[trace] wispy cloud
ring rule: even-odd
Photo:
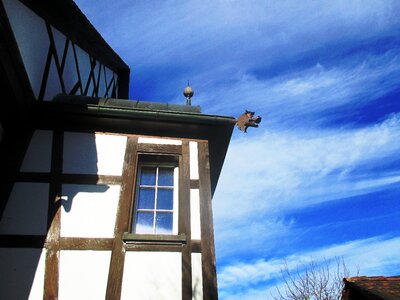
[[[195,91],[193,103],[201,105],[205,113],[239,116],[247,108],[264,117],[260,128],[243,135],[235,131],[213,201],[215,222],[217,259],[219,263],[219,283],[222,299],[269,299],[269,284],[276,281],[284,258],[291,266],[314,259],[344,256],[350,266],[360,265],[362,274],[393,274],[394,267],[400,268],[398,252],[400,239],[369,234],[340,240],[352,240],[335,246],[323,236],[316,250],[314,244],[306,250],[290,242],[308,230],[313,234],[320,231],[314,228],[298,228],[298,220],[291,218],[290,213],[303,214],[305,209],[349,200],[352,196],[360,196],[369,204],[368,194],[381,191],[400,182],[400,171],[391,164],[399,162],[400,117],[397,109],[387,108],[399,97],[385,98],[400,87],[400,19],[397,15],[400,8],[400,1],[361,0],[320,2],[316,1],[261,1],[199,0],[152,2],[123,0],[115,2],[100,0],[94,9],[92,1],[78,0],[78,4],[105,38],[131,67],[131,98],[147,100],[183,103],[182,90],[188,78]],[[382,109],[371,122],[354,126],[353,116],[361,116],[368,105]],[[338,117],[347,117],[346,122],[336,122]],[[313,225],[324,227],[332,225],[321,222]],[[390,218],[385,211],[379,218]],[[360,217],[367,219],[375,216],[366,214]],[[394,233],[393,228],[386,228],[388,234]]]
[[[398,115],[392,115],[382,123],[359,129],[341,129],[297,131],[267,131],[262,135],[251,139],[245,134],[233,141],[228,152],[223,170],[217,190],[214,203],[217,219],[230,216],[235,219],[241,215],[256,211],[278,208],[283,209],[293,209],[309,205],[319,201],[327,201],[337,198],[350,196],[371,191],[387,184],[398,182],[400,173],[391,169],[382,171],[379,175],[366,171],[353,175],[352,171],[362,168],[367,164],[376,168],[391,159],[396,159],[396,154],[400,149],[400,119]],[[256,207],[253,199],[264,199],[263,203],[258,202]],[[242,209],[233,211],[228,207],[240,207]],[[235,173],[240,170],[241,176]]]
[[[393,238],[382,236],[373,238],[352,241],[338,245],[334,245],[308,252],[300,252],[283,258],[267,259],[262,259],[249,263],[237,263],[223,267],[219,272],[219,287],[221,291],[221,295],[223,299],[240,299],[236,297],[240,295],[242,299],[258,299],[253,297],[257,295],[268,295],[268,292],[273,292],[275,286],[281,283],[274,280],[280,277],[285,261],[290,271],[294,271],[303,265],[306,265],[312,261],[332,260],[338,257],[343,258],[352,275],[356,275],[358,268],[363,275],[376,275],[376,272],[385,272],[386,275],[396,275],[400,264],[400,255],[392,253],[397,253],[400,246],[400,238]]]
[[[341,55],[355,45],[386,36],[397,36],[400,22],[396,14],[400,4],[396,1],[337,1],[326,3],[311,1],[302,1],[301,5],[295,1],[276,1],[272,2],[258,1],[239,2],[222,0],[218,1],[197,1],[135,2],[124,0],[112,4],[106,1],[96,1],[98,8],[93,10],[91,1],[79,0],[79,4],[106,39],[132,67],[133,83],[139,81],[143,86],[137,84],[132,96],[150,93],[143,90],[151,87],[151,93],[155,99],[163,99],[173,91],[176,99],[180,98],[180,88],[188,78],[192,80],[200,95],[209,96],[205,91],[216,92],[215,87],[222,90],[229,87],[231,82],[247,76],[253,76],[253,70],[261,70],[271,78],[283,63],[290,70],[308,56],[320,57]],[[304,83],[304,78],[292,78],[291,84],[295,85],[296,92],[303,92],[310,88],[315,88],[315,83]],[[245,101],[260,101],[260,97],[246,97]],[[216,93],[212,99],[220,100],[223,94]],[[199,98],[199,103],[208,104],[207,99]],[[112,20],[105,27],[104,20]],[[265,89],[264,96],[270,94],[269,90]],[[254,88],[261,83],[256,80]],[[236,88],[244,89],[242,83]]]
[[[334,66],[328,67],[318,64],[310,68],[276,77],[264,79],[248,74],[244,74],[229,84],[229,86],[223,85],[212,88],[206,88],[207,92],[200,94],[198,100],[210,112],[230,111],[237,115],[246,109],[251,109],[262,115],[269,126],[278,127],[286,126],[291,127],[295,126],[306,127],[315,126],[327,120],[328,116],[322,113],[348,105],[346,113],[351,116],[354,112],[354,107],[359,107],[367,104],[374,100],[378,99],[399,86],[400,82],[400,60],[399,51],[392,50],[382,54],[366,57],[348,62],[339,62]]]
[[[400,149],[400,120],[398,115],[394,115],[380,124],[361,129],[295,132],[268,132],[256,139],[249,140],[246,135],[234,140],[230,147],[216,193],[213,200],[218,256],[220,260],[234,253],[238,255],[256,251],[266,253],[268,249],[276,246],[275,240],[293,230],[292,220],[283,218],[284,214],[309,206],[381,190],[391,184],[400,182],[400,174],[398,170],[382,166],[383,162],[387,163],[391,160],[395,160]],[[374,170],[372,171],[362,169],[366,165]],[[239,239],[244,243],[236,244]],[[381,172],[375,172],[381,167]]]

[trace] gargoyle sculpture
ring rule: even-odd
[[[245,112],[237,118],[236,123],[237,126],[240,130],[245,132],[246,134],[247,132],[247,128],[250,127],[256,127],[256,128],[260,125],[258,125],[261,121],[262,117],[258,116],[255,118],[253,117],[255,113],[247,110]]]

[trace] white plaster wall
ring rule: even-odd
[[[42,235],[47,233],[47,219],[49,190],[49,184],[45,183],[26,183],[16,182],[14,186],[4,211],[2,219],[0,221],[0,234],[11,234],[34,235]]]
[[[122,171],[126,146],[127,137],[107,134],[91,133],[65,132],[64,137],[64,148],[63,173],[87,174],[114,175],[118,176],[122,175]]]
[[[143,137],[139,137],[138,139],[138,143],[157,144],[177,145],[182,145],[182,141],[180,140],[157,138],[151,138]]]
[[[182,299],[182,280],[181,253],[171,252],[142,252],[128,251],[125,255],[125,262],[123,278],[121,299],[161,300]]]
[[[60,233],[62,237],[100,237],[111,238],[114,234],[114,229],[120,190],[120,185],[88,185],[66,184],[62,186],[62,194],[61,225],[61,229]]]
[[[200,240],[201,238],[201,231],[200,210],[200,199],[199,190],[197,189],[191,189],[190,192],[190,201],[191,219],[191,238],[194,239]]]
[[[36,130],[33,135],[26,153],[22,164],[20,170],[22,172],[50,172],[51,168],[52,146],[52,138],[53,134],[52,131],[44,130]]]
[[[192,253],[191,259],[192,261],[192,299],[194,300],[198,300],[203,299],[203,295],[202,270],[202,257],[201,253]]]
[[[71,300],[79,299],[92,300],[104,299],[106,291],[110,261],[111,257],[111,251],[106,251],[72,250],[70,251],[64,250],[60,252],[59,292],[59,299],[62,300],[66,299]]]
[[[0,299],[31,299],[29,300],[43,299],[44,276],[45,264],[45,250],[28,248],[0,248],[0,259],[1,263],[0,272]]]
[[[194,180],[199,179],[198,164],[198,143],[196,142],[191,141],[190,143],[189,141],[190,159],[190,179]]]

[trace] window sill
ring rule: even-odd
[[[125,232],[122,239],[125,243],[134,244],[186,244],[186,234],[172,235],[149,234],[136,234]]]

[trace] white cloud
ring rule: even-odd
[[[241,216],[247,217],[249,213],[271,210],[278,207],[280,211],[286,209],[293,209],[324,201],[366,193],[391,183],[398,182],[400,173],[392,170],[382,171],[379,175],[366,171],[360,172],[356,175],[351,172],[368,165],[379,168],[383,163],[397,158],[397,154],[400,149],[400,120],[398,115],[393,115],[380,124],[358,129],[320,130],[300,131],[278,131],[274,132],[266,130],[263,135],[251,138],[251,133],[239,137],[233,140],[229,149],[214,200],[214,208],[216,219],[229,219],[236,220]]]
[[[380,124],[360,129],[344,130],[281,131],[273,132],[267,131],[259,137],[250,139],[251,133],[238,137],[232,141],[213,201],[213,207],[215,223],[217,259],[225,259],[231,255],[240,255],[254,252],[267,253],[276,247],[276,239],[288,235],[295,225],[292,220],[283,217],[286,213],[317,204],[369,193],[386,188],[390,184],[400,182],[400,172],[391,168],[387,169],[384,164],[396,159],[400,150],[400,120],[398,115],[393,115]],[[363,170],[367,165],[374,171]]]
[[[257,299],[258,295],[267,295],[275,290],[275,286],[280,284],[279,280],[271,286],[272,279],[279,279],[281,271],[284,267],[285,260],[290,271],[294,271],[298,268],[312,261],[332,260],[338,257],[343,258],[346,265],[354,277],[359,268],[360,275],[372,276],[381,275],[389,276],[395,275],[400,265],[400,255],[397,253],[400,246],[400,237],[394,238],[388,238],[383,236],[378,237],[353,241],[338,245],[334,245],[304,253],[298,253],[287,257],[271,259],[270,260],[262,259],[249,263],[244,262],[232,264],[224,267],[220,270],[218,275],[219,287],[224,299],[238,299],[237,296],[241,295],[241,299]]]
[[[323,112],[342,107],[346,104],[349,108],[346,113],[352,115],[352,109],[378,99],[394,89],[399,85],[400,71],[400,57],[397,50],[392,50],[383,54],[367,56],[358,61],[339,61],[335,66],[323,67],[319,64],[311,68],[271,78],[259,78],[249,75],[243,75],[231,81],[228,86],[224,85],[205,87],[205,92],[199,94],[196,100],[211,113],[219,113],[227,111],[236,114],[240,114],[246,109],[251,109],[262,115],[269,126],[278,127],[286,126],[291,127],[295,126],[306,127],[315,126],[325,119],[320,119]],[[205,78],[195,80],[201,82],[209,81]],[[233,68],[225,72],[234,73]]]
[[[396,14],[400,4],[396,1],[334,1],[328,2],[304,1],[300,4],[296,1],[250,1],[242,2],[222,0],[218,1],[197,1],[134,2],[126,0],[117,2],[97,1],[95,6],[88,0],[78,0],[78,4],[110,44],[131,66],[134,82],[136,77],[158,78],[165,68],[170,68],[169,77],[176,76],[184,83],[189,77],[197,86],[199,92],[208,90],[214,92],[227,84],[227,88],[231,88],[230,83],[248,75],[252,76],[251,70],[258,69],[270,70],[274,65],[291,61],[295,64],[307,55],[329,54],[378,37],[395,36],[400,21]],[[303,94],[307,91],[315,90],[317,83],[321,88],[331,81],[308,82],[301,78],[293,78],[288,82],[294,85],[293,91]],[[156,91],[165,92],[166,87],[176,89],[176,96],[181,92],[176,83],[167,80],[162,82],[153,82],[153,93],[160,97]],[[242,95],[245,101],[263,101],[264,97],[269,94],[267,89],[262,98],[251,97],[250,91]],[[201,103],[207,103],[206,100],[221,100],[224,93],[215,93],[212,98],[206,98],[209,94],[204,93]],[[242,82],[232,90],[245,89]],[[257,80],[252,85],[257,88]]]

